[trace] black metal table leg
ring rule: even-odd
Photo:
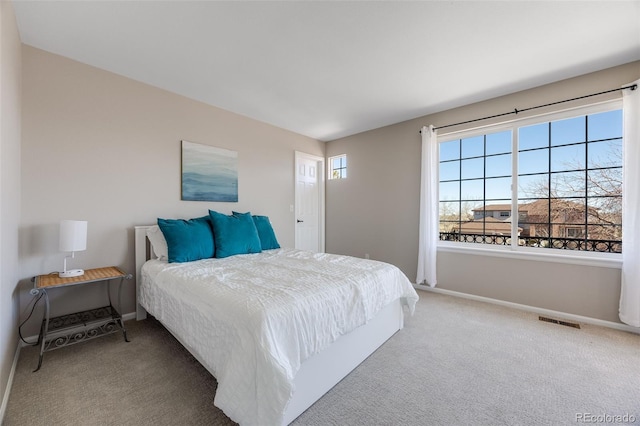
[[[48,332],[50,311],[49,310],[49,300],[47,292],[44,288],[38,291],[42,291],[45,299],[45,312],[38,340],[38,344],[40,344],[40,351],[38,364],[37,368],[32,372],[37,372],[41,368],[45,346],[47,333]]]

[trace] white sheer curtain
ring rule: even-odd
[[[439,206],[438,193],[439,177],[438,168],[439,164],[437,134],[432,125],[421,129],[422,139],[422,155],[420,201],[419,246],[416,284],[427,284],[431,287],[435,287],[437,283],[436,276],[436,265],[437,245],[439,233],[438,223],[439,217]]]
[[[623,258],[621,292],[619,311],[619,317],[623,322],[636,327],[640,327],[640,87],[633,90],[623,90],[623,145],[623,196],[622,227],[624,235],[623,242]],[[640,85],[640,79],[631,84]]]

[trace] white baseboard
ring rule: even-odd
[[[8,377],[7,384],[5,389],[4,394],[0,408],[0,425],[3,424],[10,393],[12,386],[13,380],[19,358],[21,348],[21,344],[17,344],[13,361],[9,376]]]
[[[130,313],[122,315],[122,317],[123,321],[127,321],[136,319],[136,313],[135,311]]]
[[[566,319],[581,323],[601,326],[637,334],[640,334],[640,328],[633,327],[625,324],[578,315],[547,309],[511,302],[470,294],[444,289],[430,287],[423,285],[413,284],[415,289],[437,293],[478,301],[489,303],[512,308],[562,319]]]

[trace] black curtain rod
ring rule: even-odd
[[[587,95],[550,103],[546,104],[523,109],[515,109],[511,111],[495,115],[488,116],[476,119],[440,126],[433,128],[436,130],[455,126],[484,120],[524,112],[540,108],[546,107],[563,103],[582,99],[590,97],[627,89],[636,90],[637,88],[637,83],[632,85],[623,87],[604,91]]]

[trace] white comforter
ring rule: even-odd
[[[364,324],[392,301],[402,297],[412,313],[418,296],[407,278],[397,267],[381,262],[328,254],[318,254],[290,249],[276,249],[257,254],[242,255],[221,259],[209,259],[186,263],[171,264],[157,260],[147,261],[143,267],[139,303],[159,320],[165,324],[217,379],[218,385],[214,403],[232,419],[243,425],[281,425],[287,404],[292,395],[294,378],[302,362],[327,347],[339,337]]]

